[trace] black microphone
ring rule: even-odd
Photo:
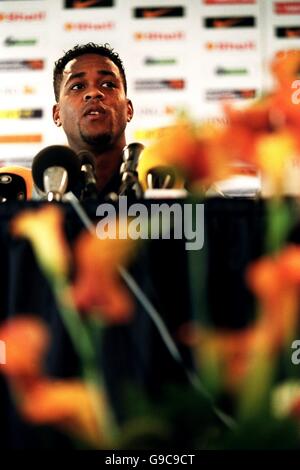
[[[93,155],[87,150],[82,150],[77,155],[81,163],[81,174],[83,175],[84,183],[84,188],[79,199],[83,200],[87,198],[97,199],[97,190],[95,172],[95,168]]]
[[[144,148],[143,144],[135,142],[124,147],[122,152],[122,156],[123,162],[120,168],[121,180],[121,185],[119,191],[119,196],[129,194],[130,192],[134,193],[137,198],[141,198],[143,193],[142,188],[139,182],[137,168],[139,158],[141,153]]]
[[[33,184],[32,180],[31,171],[29,168],[18,166],[6,166],[0,168],[0,203],[11,201],[20,201],[30,199],[32,195],[32,188]]]
[[[76,185],[80,177],[80,161],[75,152],[68,147],[61,145],[53,145],[45,148],[38,153],[33,160],[32,167],[32,174],[34,182],[39,189],[47,194],[47,201],[61,201],[62,198],[65,192],[72,190]]]
[[[171,167],[163,166],[158,166],[153,168],[147,172],[147,187],[150,189],[171,189],[175,186],[176,176],[175,171]]]

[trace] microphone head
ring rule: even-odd
[[[133,142],[124,147],[123,152],[123,161],[126,162],[131,161],[136,167],[137,165],[140,154],[143,150],[145,146],[141,143],[137,142]]]
[[[68,175],[68,181],[66,191],[72,190],[77,183],[80,176],[80,166],[81,166],[79,158],[73,150],[66,146],[60,145],[52,145],[41,150],[34,158],[32,164],[32,174],[34,183],[41,191],[45,191],[44,186],[44,173],[48,168],[56,166],[64,168]]]
[[[80,165],[82,166],[88,164],[89,164],[95,169],[94,159],[92,154],[89,151],[85,150],[81,150],[77,155],[78,159],[79,157]]]
[[[153,189],[169,189],[174,188],[176,179],[176,174],[173,168],[165,166],[158,166],[149,170],[147,174],[147,182],[148,188]]]
[[[32,195],[33,183],[31,172],[29,168],[17,166],[7,166],[3,167],[0,167],[0,201],[5,202],[11,200],[26,200],[31,199]]]

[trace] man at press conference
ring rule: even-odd
[[[101,46],[91,43],[81,46],[77,46],[65,53],[63,57],[56,62],[54,70],[54,90],[56,103],[53,107],[53,118],[56,126],[62,127],[67,137],[69,146],[77,153],[84,150],[88,151],[93,156],[94,162],[97,188],[98,192],[104,194],[117,189],[120,182],[120,167],[122,160],[122,151],[126,144],[125,133],[126,126],[133,116],[133,105],[127,97],[127,85],[124,67],[119,55],[107,46]]]
[[[126,145],[125,132],[126,126],[133,116],[133,105],[126,95],[127,89],[125,72],[121,59],[110,47],[89,43],[81,46],[76,46],[55,63],[54,72],[54,89],[56,101],[53,107],[53,119],[56,126],[62,127],[66,135],[69,147],[78,155],[84,151],[92,156],[96,179],[97,201],[90,201],[91,205],[85,204],[85,210],[95,210],[99,201],[110,193],[118,194],[121,182],[120,168],[122,161],[123,150]],[[103,341],[103,349],[99,354],[104,372],[110,399],[112,403],[118,420],[123,421],[128,411],[124,405],[126,386],[134,383],[152,399],[159,399],[166,384],[177,383],[188,385],[186,370],[171,356],[154,323],[142,306],[136,301],[134,318],[130,323],[113,326],[107,329]],[[178,260],[185,254],[175,249],[170,240],[164,242],[157,240],[140,252],[138,261],[130,269],[131,274],[161,315],[172,335],[177,331],[187,310],[186,297],[187,286],[182,279],[183,267]],[[76,376],[79,372],[78,359],[49,292],[44,299],[41,293],[48,289],[41,278],[39,297],[42,304],[40,311],[51,326],[53,342],[47,358],[47,370],[50,376],[67,377]],[[8,446],[16,447],[20,445],[26,447],[37,446],[39,435],[32,436],[22,426],[13,425],[16,432]],[[73,240],[83,227],[79,228],[80,222],[73,212],[67,210],[69,219],[68,233]],[[60,447],[68,444],[55,436],[45,445]],[[170,264],[176,261],[182,277],[178,277],[174,268],[170,274]],[[190,358],[186,349],[182,347],[184,356],[190,367]],[[30,311],[31,305],[26,305],[23,311]]]
[[[123,150],[126,144],[125,130],[133,115],[133,104],[127,96],[127,85],[124,67],[119,55],[110,47],[90,43],[74,47],[55,63],[53,80],[56,102],[53,107],[53,119],[56,126],[62,127],[67,137],[69,146],[78,154],[85,150],[93,156],[98,196],[98,201],[110,194],[119,194],[121,182],[120,167],[122,163]],[[176,381],[187,383],[186,371],[171,357],[152,320],[137,302],[134,318],[131,324],[117,326],[108,331],[104,350],[106,377],[112,400],[115,405],[117,415],[122,419],[124,411],[120,399],[120,390],[129,380],[137,383],[156,396],[161,392],[165,383]],[[179,318],[175,318],[186,311],[184,295],[184,286],[178,277],[174,282],[180,283],[180,301],[174,293],[170,296],[169,288],[156,271],[169,272],[172,249],[166,250],[165,242],[162,246],[158,244],[142,253],[138,263],[132,269],[132,273],[141,288],[155,305],[162,316],[172,313],[172,318],[164,318],[169,328],[175,331],[178,327]],[[164,260],[161,252],[162,248],[168,253]],[[165,264],[156,266],[157,262]]]

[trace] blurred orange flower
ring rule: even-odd
[[[184,342],[195,348],[196,357],[201,371],[205,364],[210,364],[210,368],[216,370],[226,389],[232,392],[238,391],[246,378],[257,358],[270,359],[283,347],[290,342],[298,320],[298,306],[300,289],[300,246],[290,245],[275,257],[264,257],[251,264],[247,271],[246,279],[250,288],[260,301],[260,307],[256,321],[248,327],[241,330],[210,330],[195,325],[185,327],[181,336]]]
[[[259,99],[253,103],[242,108],[237,108],[226,102],[223,106],[224,113],[229,123],[229,127],[248,129],[252,135],[255,133],[269,132],[275,129],[278,123],[272,111],[273,97],[272,95],[267,95]]]
[[[135,242],[129,238],[123,239],[100,239],[86,231],[80,235],[75,244],[75,256],[77,271],[75,280],[72,289],[73,297],[76,305],[79,310],[93,312],[97,314],[110,323],[128,321],[133,310],[133,302],[127,288],[122,283],[118,270],[119,265],[126,265],[130,259],[134,252]]]
[[[288,181],[290,177],[289,171],[293,171],[294,165],[299,163],[298,151],[300,150],[300,141],[298,129],[300,124],[300,110],[291,102],[291,87],[269,95],[242,109],[236,109],[229,105],[224,106],[224,111],[229,123],[228,127],[224,129],[223,141],[225,146],[231,154],[232,159],[246,162],[255,167],[270,186],[271,193],[281,194],[285,189],[292,188],[292,183]]]
[[[2,323],[0,330],[0,337],[6,344],[6,353],[7,359],[6,364],[0,365],[0,370],[6,375],[11,378],[20,378],[25,379],[39,377],[42,373],[42,367],[43,357],[49,343],[49,337],[47,329],[43,322],[39,319],[30,315],[17,316]]]
[[[36,210],[27,210],[23,211],[14,218],[11,225],[11,231],[13,235],[26,238],[31,242],[36,255],[46,273],[51,275],[64,276],[68,275],[70,255],[68,245],[65,238],[63,230],[63,213],[58,207],[52,204],[47,204]]]
[[[271,63],[271,70],[278,83],[279,87],[284,88],[290,88],[293,81],[300,77],[300,49],[291,49],[289,50],[285,50],[277,51]]]
[[[281,346],[291,340],[291,336],[296,325],[298,312],[297,305],[299,299],[300,275],[300,247],[291,245],[285,248],[274,257],[263,257],[251,265],[247,270],[246,279],[250,288],[260,301],[261,307],[261,316],[259,320],[260,328],[265,331],[268,336],[270,343],[275,347]]]
[[[255,338],[255,331],[253,327],[244,329],[240,331],[215,331],[197,327],[195,331],[196,335],[196,357],[200,370],[207,364],[216,369],[225,389],[232,392],[236,392],[239,388],[249,369],[253,358]]]
[[[287,165],[291,164],[295,161],[296,149],[295,140],[292,134],[284,130],[274,134],[264,135],[257,139],[255,148],[254,159],[255,157],[257,167],[271,180],[275,193],[280,194],[286,185],[286,179],[287,175],[286,173]]]
[[[30,423],[39,424],[56,425],[79,438],[88,442],[94,446],[98,447],[104,444],[106,437],[106,412],[107,406],[104,393],[95,388],[87,387],[87,385],[77,380],[50,380],[46,378],[35,383],[23,394],[19,403],[21,413]],[[94,406],[95,399],[101,416],[97,417]],[[98,417],[102,418],[100,427]]]
[[[144,150],[139,161],[138,168],[139,176],[144,187],[147,188],[147,174],[153,168],[169,166],[177,168],[177,177],[176,188],[182,188],[184,184],[184,179],[194,184],[196,189],[199,183],[203,184],[207,187],[212,181],[225,177],[228,173],[228,154],[225,150],[220,139],[221,135],[221,130],[211,125],[203,126],[197,126],[186,120],[176,122],[157,142]]]

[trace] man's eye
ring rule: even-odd
[[[72,90],[79,90],[83,88],[83,84],[81,83],[76,83],[69,88]]]
[[[103,87],[112,88],[116,88],[116,84],[114,82],[110,81],[105,81],[107,82],[103,82],[102,85]]]

